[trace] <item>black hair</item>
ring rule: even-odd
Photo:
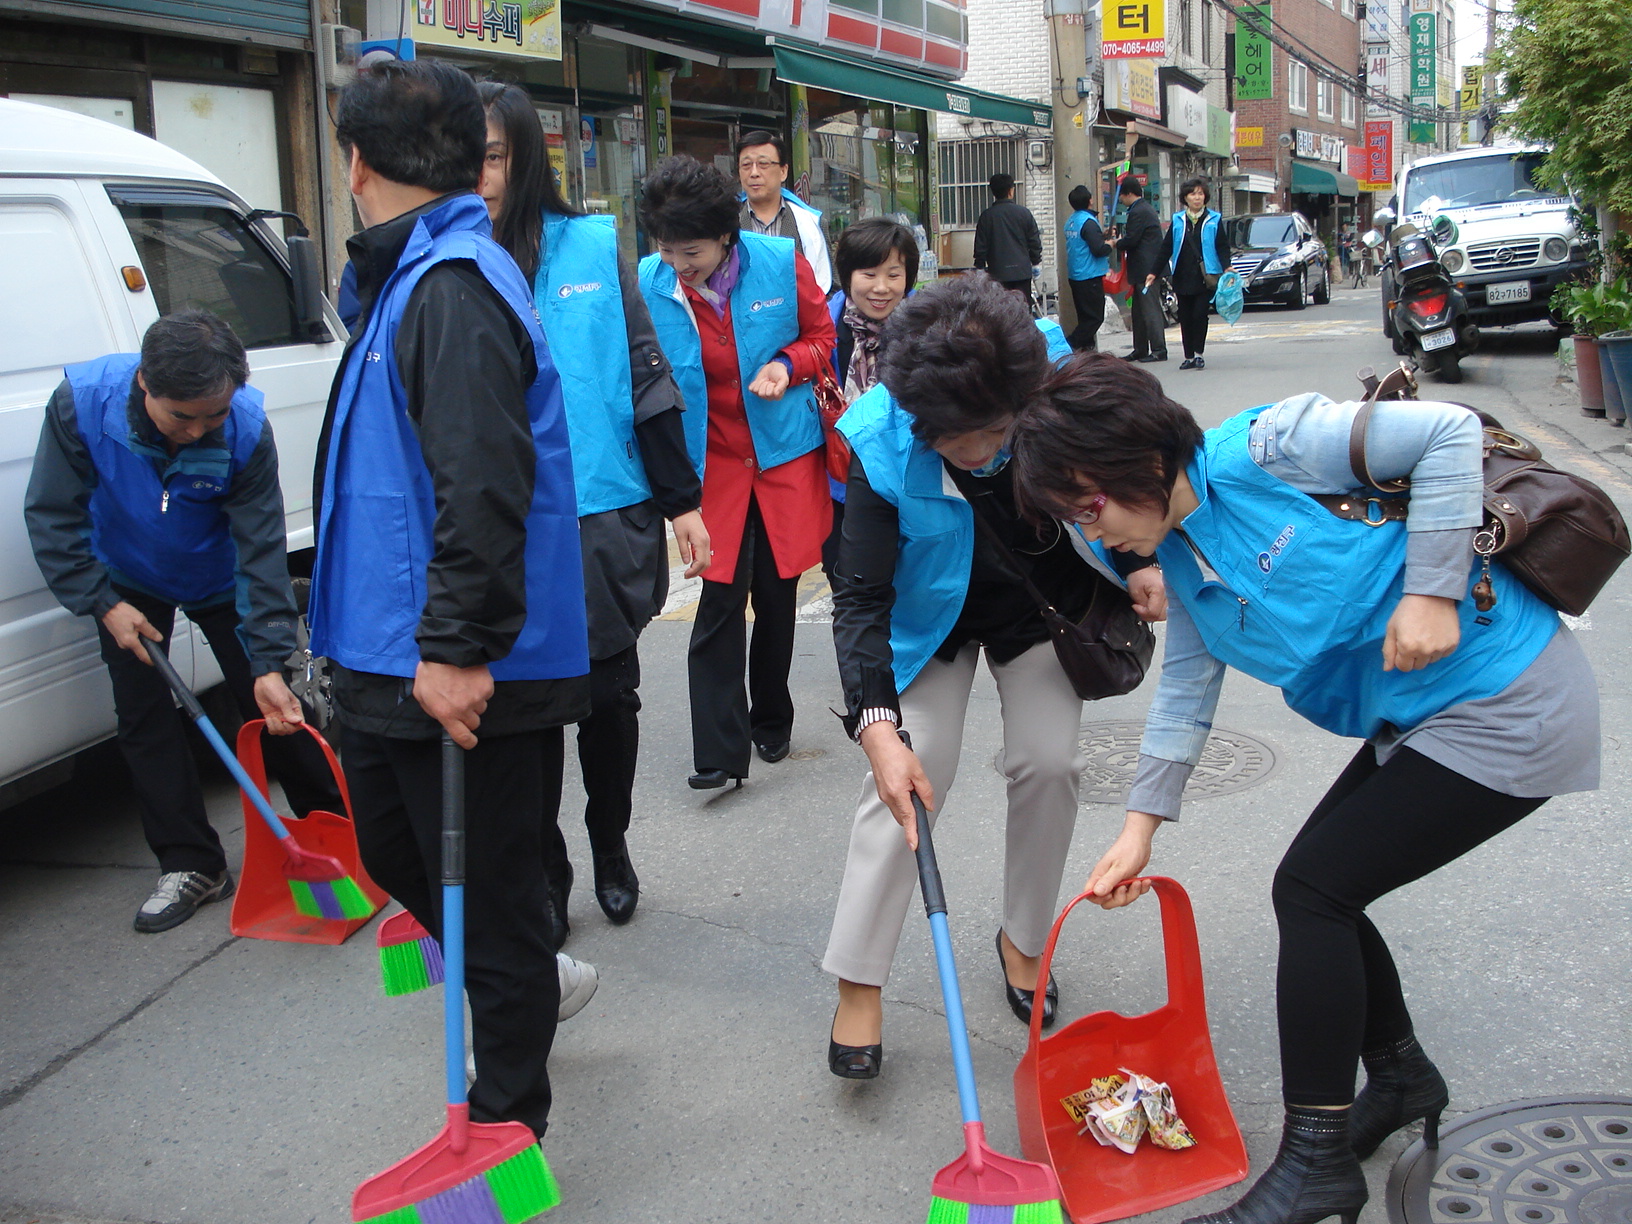
[[[200,310],[186,310],[162,317],[150,326],[142,339],[139,370],[148,392],[161,398],[187,402],[217,397],[240,388],[248,381],[250,371],[244,346],[226,321],[214,314]]]
[[[840,235],[833,249],[833,261],[840,291],[849,294],[851,277],[856,271],[877,267],[885,263],[892,252],[899,254],[905,266],[906,282],[909,292],[917,283],[920,255],[916,237],[911,229],[887,217],[872,217],[848,226]]]
[[[1190,411],[1167,396],[1160,381],[1149,372],[1106,352],[1087,352],[1073,356],[1050,373],[1034,400],[1019,417],[1010,436],[1017,501],[1028,517],[1069,519],[1084,492],[1099,492],[1124,505],[1152,507],[1166,514],[1176,476],[1189,464],[1204,434]]]
[[[734,161],[739,162],[745,149],[768,145],[772,145],[776,152],[779,165],[788,165],[790,161],[789,145],[781,136],[766,130],[754,130],[743,135],[735,144]]]
[[[1000,172],[991,176],[988,185],[994,199],[1003,199],[1012,192],[1015,180],[1012,175]]]
[[[1093,207],[1093,196],[1087,187],[1079,184],[1071,189],[1068,195],[1068,202],[1073,209],[1078,211],[1089,210]]]
[[[979,271],[931,286],[899,305],[886,323],[880,350],[879,377],[902,408],[912,416],[913,434],[926,444],[992,426],[1015,417],[1033,395],[1048,370],[1046,344],[1022,298]]]
[[[1118,188],[1118,197],[1130,195],[1143,197],[1145,189],[1143,184],[1135,176],[1129,175],[1121,179]]]
[[[433,60],[406,61],[391,59],[363,71],[341,91],[336,112],[336,135],[348,156],[354,148],[365,165],[390,182],[444,193],[474,189],[479,181],[486,145],[486,121],[474,82],[466,73],[447,63]]]
[[[740,225],[740,208],[737,183],[712,165],[706,165],[689,156],[682,155],[663,159],[646,179],[638,208],[641,221],[655,241],[670,243],[727,237],[734,244]]]
[[[1188,207],[1187,196],[1198,187],[1204,191],[1204,209],[1211,203],[1211,190],[1208,180],[1202,176],[1194,176],[1184,181],[1179,188],[1178,199],[1181,207]]]
[[[502,127],[507,153],[506,192],[493,226],[493,238],[514,258],[529,282],[535,274],[540,260],[544,213],[572,216],[581,215],[563,196],[549,160],[540,120],[529,95],[518,85],[495,81],[483,81],[476,86],[488,119]]]

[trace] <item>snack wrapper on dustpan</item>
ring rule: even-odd
[[[1176,1111],[1169,1086],[1123,1068],[1121,1074],[1095,1078],[1088,1088],[1062,1099],[1061,1104],[1082,1127],[1081,1133],[1092,1135],[1101,1145],[1114,1147],[1126,1154],[1134,1153],[1140,1139],[1148,1134],[1154,1146],[1170,1150],[1180,1150],[1194,1146],[1196,1141]]]

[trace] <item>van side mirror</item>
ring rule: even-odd
[[[1388,228],[1392,226],[1397,219],[1397,214],[1391,209],[1386,207],[1378,210],[1374,213],[1374,221],[1386,233]]]
[[[328,342],[332,340],[324,318],[321,274],[315,243],[308,236],[291,236],[286,239],[292,279],[295,316],[299,331],[319,342]]]

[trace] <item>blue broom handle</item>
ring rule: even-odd
[[[251,779],[232,749],[228,747],[210,721],[198,699],[181,679],[163,649],[153,642],[144,642],[145,647],[156,668],[182,704],[184,709],[245,793],[253,802],[275,837],[284,842],[290,836],[287,828],[278,817],[266,797]]]
[[[918,844],[916,855],[921,887],[930,924],[952,1053],[963,1123],[980,1123],[980,1112],[965,1017],[948,924],[943,886],[934,850],[929,820],[921,798],[914,792],[912,796],[916,817]]]
[[[465,793],[464,752],[446,733],[442,738],[442,830],[441,859],[443,894],[442,951],[444,966],[445,1064],[448,1104],[459,1105],[466,1101],[464,1033],[464,974]]]

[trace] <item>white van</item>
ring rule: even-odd
[[[310,242],[285,241],[208,170],[153,140],[106,122],[0,98],[0,801],[14,800],[63,778],[72,754],[112,735],[116,726],[110,688],[91,621],[69,615],[49,592],[34,562],[21,510],[46,403],[68,364],[115,352],[136,352],[145,329],[161,315],[185,308],[205,308],[228,320],[249,349],[252,385],[263,392],[279,451],[292,572],[310,573],[312,473],[317,438],[345,332],[320,293]],[[181,675],[201,690],[221,679],[201,634],[196,652],[189,623],[179,618],[172,656]]]
[[[1399,171],[1395,209],[1400,219],[1425,230],[1436,215],[1447,215],[1457,225],[1457,239],[1440,250],[1445,268],[1465,294],[1473,321],[1484,328],[1548,319],[1556,324],[1562,319],[1550,313],[1549,298],[1560,283],[1578,278],[1587,270],[1586,254],[1569,214],[1572,199],[1540,185],[1535,175],[1548,150],[1538,145],[1510,145],[1476,148],[1419,159]]]

